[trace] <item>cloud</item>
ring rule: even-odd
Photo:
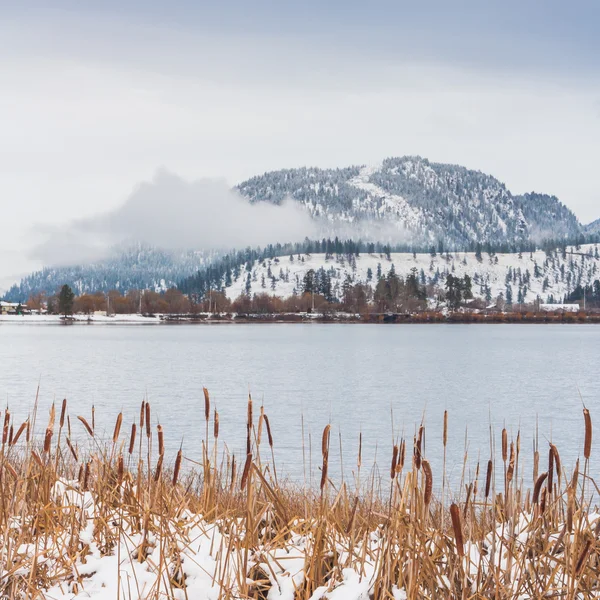
[[[316,233],[316,225],[307,212],[290,200],[278,205],[263,203],[251,204],[223,181],[211,179],[188,181],[164,169],[159,169],[151,181],[139,184],[122,206],[100,215],[76,220],[64,225],[36,228],[37,236],[44,238],[32,251],[31,257],[51,265],[76,264],[102,258],[114,246],[125,243],[143,242],[165,249],[227,249],[281,242],[299,241]]]

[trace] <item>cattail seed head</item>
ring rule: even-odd
[[[158,443],[159,455],[162,457],[164,454],[164,436],[163,429],[162,425],[159,424],[157,427],[158,437]]]
[[[141,429],[144,427],[145,415],[145,401],[142,401],[140,411],[139,423]]]
[[[249,430],[251,430],[253,426],[253,405],[251,396],[250,394],[248,398],[247,415],[247,426]]]
[[[128,450],[130,455],[133,453],[134,449],[135,442],[136,436],[136,425],[137,424],[133,423],[131,429],[130,439],[129,448]]]
[[[214,415],[214,425],[213,430],[214,438],[218,440],[219,434],[219,413],[218,413],[215,408]]]
[[[205,418],[206,422],[208,422],[210,417],[210,401],[209,392],[207,388],[203,387],[204,400],[205,412]]]
[[[247,483],[251,465],[252,463],[252,455],[248,452],[246,459],[242,475],[241,482],[241,487],[242,489],[246,487],[246,483]]]
[[[28,423],[26,420],[25,422],[21,424],[21,425],[17,431],[16,435],[14,436],[12,441],[12,445],[15,445],[18,441],[23,432],[27,427]]]
[[[585,426],[584,454],[585,459],[589,459],[591,455],[592,437],[592,424],[590,412],[586,407],[583,410]]]
[[[182,453],[181,449],[180,449],[177,454],[177,455],[174,468],[172,484],[174,488],[177,484],[178,479],[180,471],[182,459]]]
[[[534,504],[537,504],[539,500],[542,487],[545,481],[548,476],[548,473],[542,473],[537,479],[534,485],[533,497],[532,500]]]
[[[44,453],[49,453],[51,449],[51,441],[53,433],[53,432],[52,428],[48,427],[46,430],[44,442]]]
[[[120,484],[123,481],[124,473],[124,460],[122,454],[120,454],[118,459],[117,474],[118,480]]]
[[[392,461],[391,463],[390,476],[392,480],[395,478],[396,474],[397,458],[398,460],[399,449],[397,445],[394,445],[393,448]]]
[[[265,413],[264,418],[264,420],[267,432],[268,439],[269,445],[272,449],[273,447],[273,439],[270,426],[269,420],[267,415]]]
[[[422,460],[422,466],[423,472],[425,476],[424,501],[425,506],[428,507],[431,501],[432,495],[432,484],[433,486],[432,477],[432,470],[430,465],[427,460]]]
[[[443,445],[445,448],[447,444],[448,424],[448,411],[446,410],[444,411],[443,430]]]
[[[502,434],[502,458],[503,462],[506,462],[508,458],[508,445],[507,430],[503,427]]]
[[[94,432],[92,428],[87,421],[83,416],[79,416],[77,417],[84,426],[91,437],[94,437]]]
[[[64,425],[66,413],[67,403],[66,397],[64,400],[63,398],[62,404],[59,422],[59,427],[62,429]]]
[[[146,436],[149,440],[151,437],[151,411],[149,402],[145,402],[145,418]]]
[[[488,461],[487,468],[486,476],[485,493],[485,499],[489,498],[490,491],[491,487],[493,468],[493,463],[491,459]]]
[[[458,506],[454,502],[450,507],[450,511],[453,529],[457,550],[460,557],[464,557],[464,540],[462,530],[460,511]]]
[[[119,413],[116,421],[114,430],[113,435],[113,443],[116,443],[118,440],[122,423],[123,416],[122,413]]]

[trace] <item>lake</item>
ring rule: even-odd
[[[449,411],[448,471],[453,482],[460,479],[467,431],[470,469],[480,453],[482,464],[490,457],[490,424],[499,445],[503,425],[514,438],[520,426],[522,454],[529,458],[537,419],[542,457],[547,455],[547,440],[553,440],[560,450],[563,463],[569,470],[583,447],[582,399],[600,424],[600,327],[593,325],[372,325],[338,324],[204,325],[77,325],[73,326],[0,324],[0,396],[19,421],[32,408],[39,382],[40,423],[44,426],[51,402],[67,397],[73,426],[83,436],[83,428],[74,416],[90,418],[92,405],[96,407],[96,428],[111,433],[118,411],[124,411],[124,432],[128,431],[144,397],[151,402],[153,421],[164,426],[167,450],[172,454],[183,441],[184,454],[198,459],[205,429],[202,387],[207,386],[220,415],[220,440],[240,457],[245,455],[245,423],[248,392],[252,393],[256,415],[262,403],[272,425],[278,471],[300,481],[304,478],[302,420],[307,471],[309,467],[309,435],[312,452],[313,483],[319,476],[321,431],[328,422],[332,424],[331,472],[338,477],[342,468],[347,479],[355,469],[359,435],[362,431],[364,470],[376,459],[384,474],[389,468],[393,440],[404,433],[412,445],[412,437],[422,418],[426,425],[426,453],[439,483],[442,455],[442,426],[444,409]],[[600,440],[594,447],[592,465],[598,465]]]

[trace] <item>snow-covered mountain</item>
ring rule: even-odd
[[[600,219],[598,219],[584,226],[584,230],[586,234],[591,235],[596,235],[600,234]]]
[[[313,217],[330,225],[333,229],[345,226],[344,235],[353,230],[364,237],[384,237],[392,241],[411,241],[422,244],[442,242],[448,247],[464,247],[474,243],[517,243],[524,240],[571,239],[584,231],[575,215],[554,196],[532,193],[519,196],[511,194],[504,184],[491,176],[459,166],[434,163],[420,157],[387,158],[379,165],[372,167],[351,167],[336,169],[305,168],[276,171],[249,179],[238,186],[239,191],[252,202],[267,201],[279,204],[288,196],[303,205]]]
[[[386,276],[392,268],[398,276],[405,278],[412,273],[416,274],[421,284],[443,289],[448,274],[458,277],[471,276],[473,296],[490,301],[495,300],[500,294],[516,303],[534,302],[538,296],[544,301],[559,301],[579,286],[589,286],[600,277],[600,256],[598,245],[589,244],[579,247],[568,247],[563,251],[523,253],[487,253],[453,252],[435,255],[406,253],[347,255],[306,254],[287,256],[261,261],[254,261],[251,266],[238,274],[225,289],[227,296],[232,300],[245,293],[266,293],[283,297],[302,293],[305,275],[312,269],[320,280],[327,278],[333,299],[341,300],[345,284],[367,284],[374,289],[379,276]],[[250,274],[250,290],[248,290],[248,274]]]
[[[8,291],[4,298],[12,302],[26,301],[30,295],[44,292],[49,295],[54,293],[65,283],[71,286],[76,293],[116,290],[123,292],[133,288],[161,291],[173,286],[182,279],[192,274],[219,256],[215,253],[187,251],[183,252],[164,251],[147,245],[139,245],[122,249],[117,249],[106,259],[91,264],[45,268],[26,277]]]

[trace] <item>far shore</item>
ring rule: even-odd
[[[43,325],[166,325],[189,324],[209,325],[220,324],[330,323],[359,324],[491,324],[521,323],[532,324],[600,324],[600,313],[581,312],[577,313],[569,312],[474,312],[470,311],[440,312],[429,311],[416,313],[375,313],[355,314],[338,312],[334,313],[302,313],[216,314],[202,313],[190,315],[144,315],[140,314],[90,315],[79,314],[67,317],[59,315],[0,315],[0,324]]]

